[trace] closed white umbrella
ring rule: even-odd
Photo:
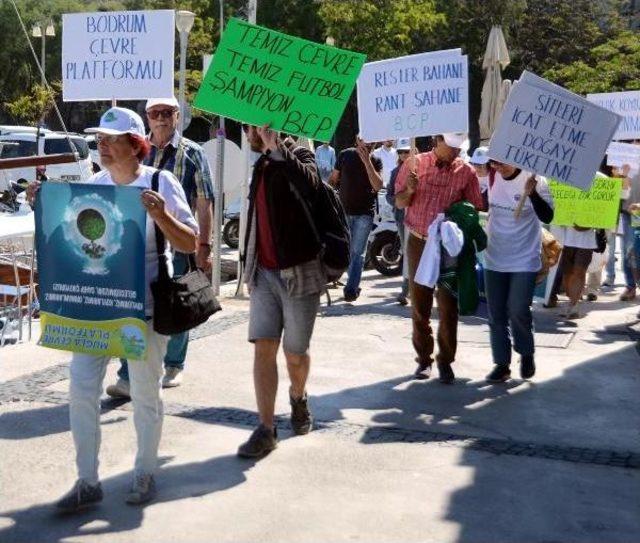
[[[486,72],[481,98],[482,107],[479,122],[481,139],[485,140],[490,138],[499,118],[504,101],[501,101],[502,87],[502,80],[501,71],[510,63],[510,59],[503,33],[500,26],[495,25],[491,29],[483,61],[483,68]]]

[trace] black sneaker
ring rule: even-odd
[[[359,287],[355,292],[344,290],[344,298],[345,302],[351,302],[356,301],[360,294],[361,290]]]
[[[430,362],[427,363],[421,362],[416,359],[418,366],[414,372],[414,376],[416,379],[425,380],[430,378],[432,370],[432,363]]]
[[[290,396],[291,414],[291,424],[293,431],[296,435],[304,435],[309,433],[312,428],[313,419],[308,407],[308,399],[306,391],[303,396],[296,400]]]
[[[523,379],[529,379],[535,375],[535,369],[536,371],[535,363],[533,355],[525,355],[521,356],[520,363],[520,374]]]
[[[94,486],[89,484],[80,478],[71,490],[60,499],[55,505],[58,512],[63,513],[73,513],[92,506],[102,501],[103,497],[102,487],[100,483]]]
[[[238,449],[237,455],[244,458],[260,458],[267,455],[277,447],[277,432],[275,426],[272,430],[261,424],[252,433],[248,441],[241,445]]]
[[[485,378],[488,383],[501,383],[506,381],[511,378],[511,374],[509,366],[504,365],[495,365],[491,373]]]
[[[443,384],[453,384],[455,380],[455,375],[452,369],[450,364],[438,363],[439,381]]]

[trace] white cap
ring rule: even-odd
[[[396,150],[399,151],[410,151],[411,149],[410,139],[408,138],[401,138],[397,140],[397,145]]]
[[[145,128],[141,117],[135,112],[129,109],[118,107],[112,107],[102,115],[99,126],[85,129],[85,133],[102,133],[111,135],[134,134],[145,136]]]
[[[460,133],[446,133],[442,134],[445,144],[453,148],[457,148],[463,150],[467,150],[469,147],[469,141],[466,134]]]
[[[487,154],[488,152],[488,147],[481,146],[476,148],[469,162],[472,164],[480,165],[484,165],[488,163],[490,159]]]
[[[145,111],[147,111],[152,107],[159,105],[164,105],[176,108],[177,109],[181,109],[178,101],[174,96],[167,98],[152,98],[148,100],[145,107]]]

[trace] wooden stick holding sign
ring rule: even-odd
[[[532,174],[527,180],[523,194],[519,201],[517,206],[514,212],[514,218],[519,219],[526,200],[535,189],[537,184],[537,180],[535,174]]]

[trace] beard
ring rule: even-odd
[[[263,144],[261,140],[259,141],[254,141],[252,140],[248,143],[250,143],[250,147],[252,151],[262,153],[263,148]]]

